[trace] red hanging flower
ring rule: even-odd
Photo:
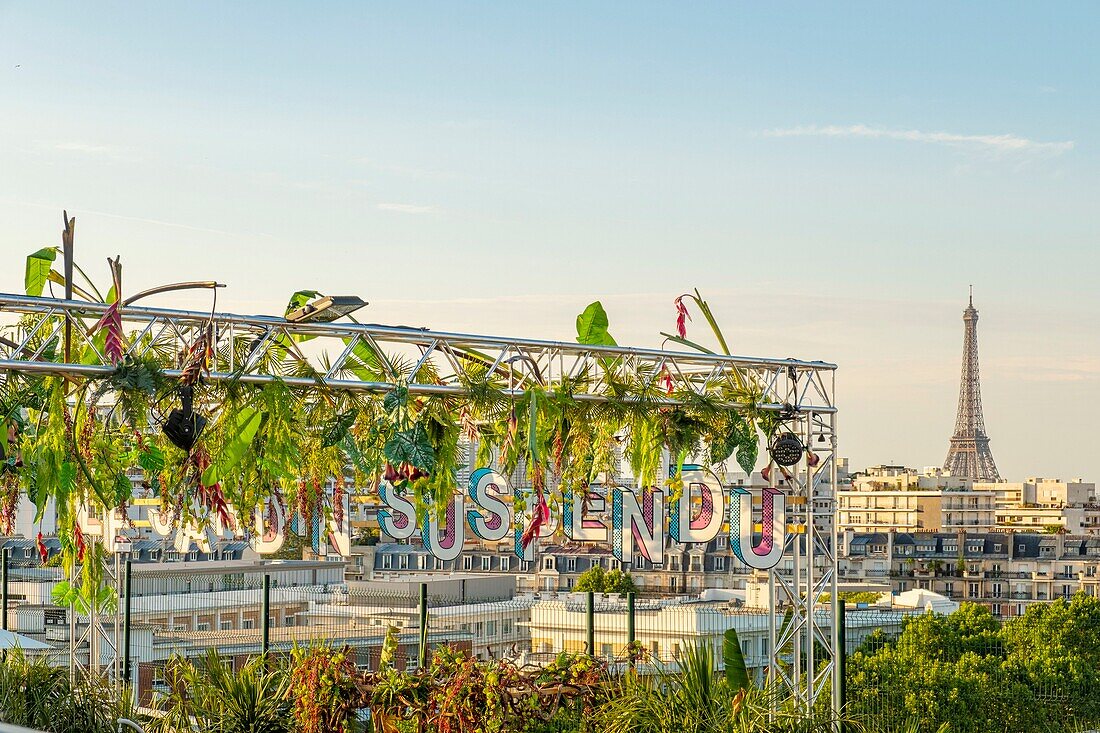
[[[676,320],[677,333],[680,338],[685,338],[687,333],[686,326],[686,322],[692,320],[689,312],[686,306],[683,302],[683,298],[687,295],[681,295],[674,300],[677,312],[677,322]]]
[[[196,384],[201,376],[209,374],[209,365],[213,353],[212,344],[212,326],[207,326],[192,345],[188,352],[184,355],[180,380],[181,384],[187,386]]]
[[[47,548],[43,540],[43,536],[41,532],[38,532],[36,539],[36,547],[43,563],[47,561],[49,553]]]
[[[661,381],[665,388],[668,396],[672,396],[674,391],[674,382],[671,374],[666,367],[662,372]]]
[[[202,475],[211,463],[211,459],[204,449],[199,448],[191,457],[195,467],[193,478],[196,489],[196,494],[201,505],[217,515],[223,526],[230,528],[234,527],[220,482],[215,482],[210,486],[203,485]]]
[[[537,536],[542,526],[550,517],[550,511],[546,501],[544,495],[540,492],[537,504],[533,513],[532,521],[521,536],[521,545],[524,550]]]
[[[91,334],[102,328],[106,330],[105,347],[106,355],[112,364],[116,365],[121,362],[125,353],[125,340],[120,309],[120,301],[117,300],[107,308],[100,320],[91,328]]]
[[[86,550],[86,544],[84,536],[79,524],[74,523],[74,536],[78,562],[83,563]]]

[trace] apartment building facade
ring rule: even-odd
[[[859,533],[849,531],[841,538],[840,573],[845,581],[888,582],[894,593],[923,588],[955,600],[978,603],[988,606],[995,615],[1009,617],[1022,614],[1029,604],[1070,597],[1078,592],[1100,597],[1100,537],[1088,535],[1050,534],[1015,532],[931,532],[919,533],[897,532]]]

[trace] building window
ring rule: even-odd
[[[227,631],[232,630],[232,621],[222,620],[219,626],[221,631]]]
[[[196,631],[203,632],[210,630],[210,623],[206,622],[201,622],[196,625]]]
[[[543,570],[554,570],[554,556],[548,556],[543,559]]]
[[[255,629],[255,620],[250,618],[246,618],[242,620],[242,629]]]
[[[571,557],[567,559],[566,565],[567,569],[567,572],[576,572],[577,562],[575,557]]]
[[[486,555],[481,557],[481,571],[491,571],[491,556]]]
[[[398,555],[398,569],[403,570],[407,570],[409,566],[409,559],[408,555]]]
[[[463,570],[467,571],[472,570],[473,560],[472,556],[467,555],[462,557],[463,563]]]
[[[502,620],[502,632],[505,636],[512,633],[512,620]]]
[[[417,568],[421,570],[426,569],[427,565],[427,556],[422,554],[417,556]]]
[[[969,598],[975,598],[979,597],[979,584],[975,582],[971,582],[969,585]]]
[[[284,627],[295,627],[295,616],[286,616],[284,620]]]
[[[497,622],[491,620],[486,623],[486,633],[487,637],[491,638],[497,636]]]
[[[714,558],[714,565],[715,571],[721,572],[725,571],[726,567],[726,558],[720,556]]]
[[[502,555],[499,559],[499,567],[501,571],[510,571],[511,560],[510,556]]]
[[[381,568],[384,570],[388,570],[392,568],[392,555],[381,555]]]

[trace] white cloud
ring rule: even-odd
[[[812,125],[765,130],[763,134],[770,137],[847,137],[894,140],[919,143],[944,145],[988,152],[996,154],[1035,153],[1058,155],[1074,148],[1074,141],[1044,142],[1038,141],[1012,134],[984,135],[973,135],[938,131],[932,132],[878,128],[862,124],[845,126],[833,125],[824,126]]]
[[[389,211],[407,214],[422,215],[436,213],[436,209],[431,206],[400,203],[378,203],[377,208],[384,211]]]

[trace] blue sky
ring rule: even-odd
[[[231,284],[221,304],[246,311],[275,311],[298,287],[362,294],[380,321],[568,339],[574,315],[592,299],[604,298],[619,342],[655,344],[672,323],[671,298],[695,286],[709,297],[738,352],[837,360],[845,412],[843,449],[857,465],[883,461],[941,463],[953,422],[966,286],[975,284],[981,331],[987,423],[1004,474],[1100,477],[1090,412],[1100,400],[1100,300],[1095,292],[1099,200],[1100,58],[1093,52],[1100,11],[1095,4],[830,4],[600,4],[132,3],[17,3],[0,1],[0,251],[12,265],[0,278],[0,290],[19,289],[22,254],[56,240],[63,206],[78,216],[78,251],[87,265],[121,252],[133,289],[168,280],[216,277]]]

